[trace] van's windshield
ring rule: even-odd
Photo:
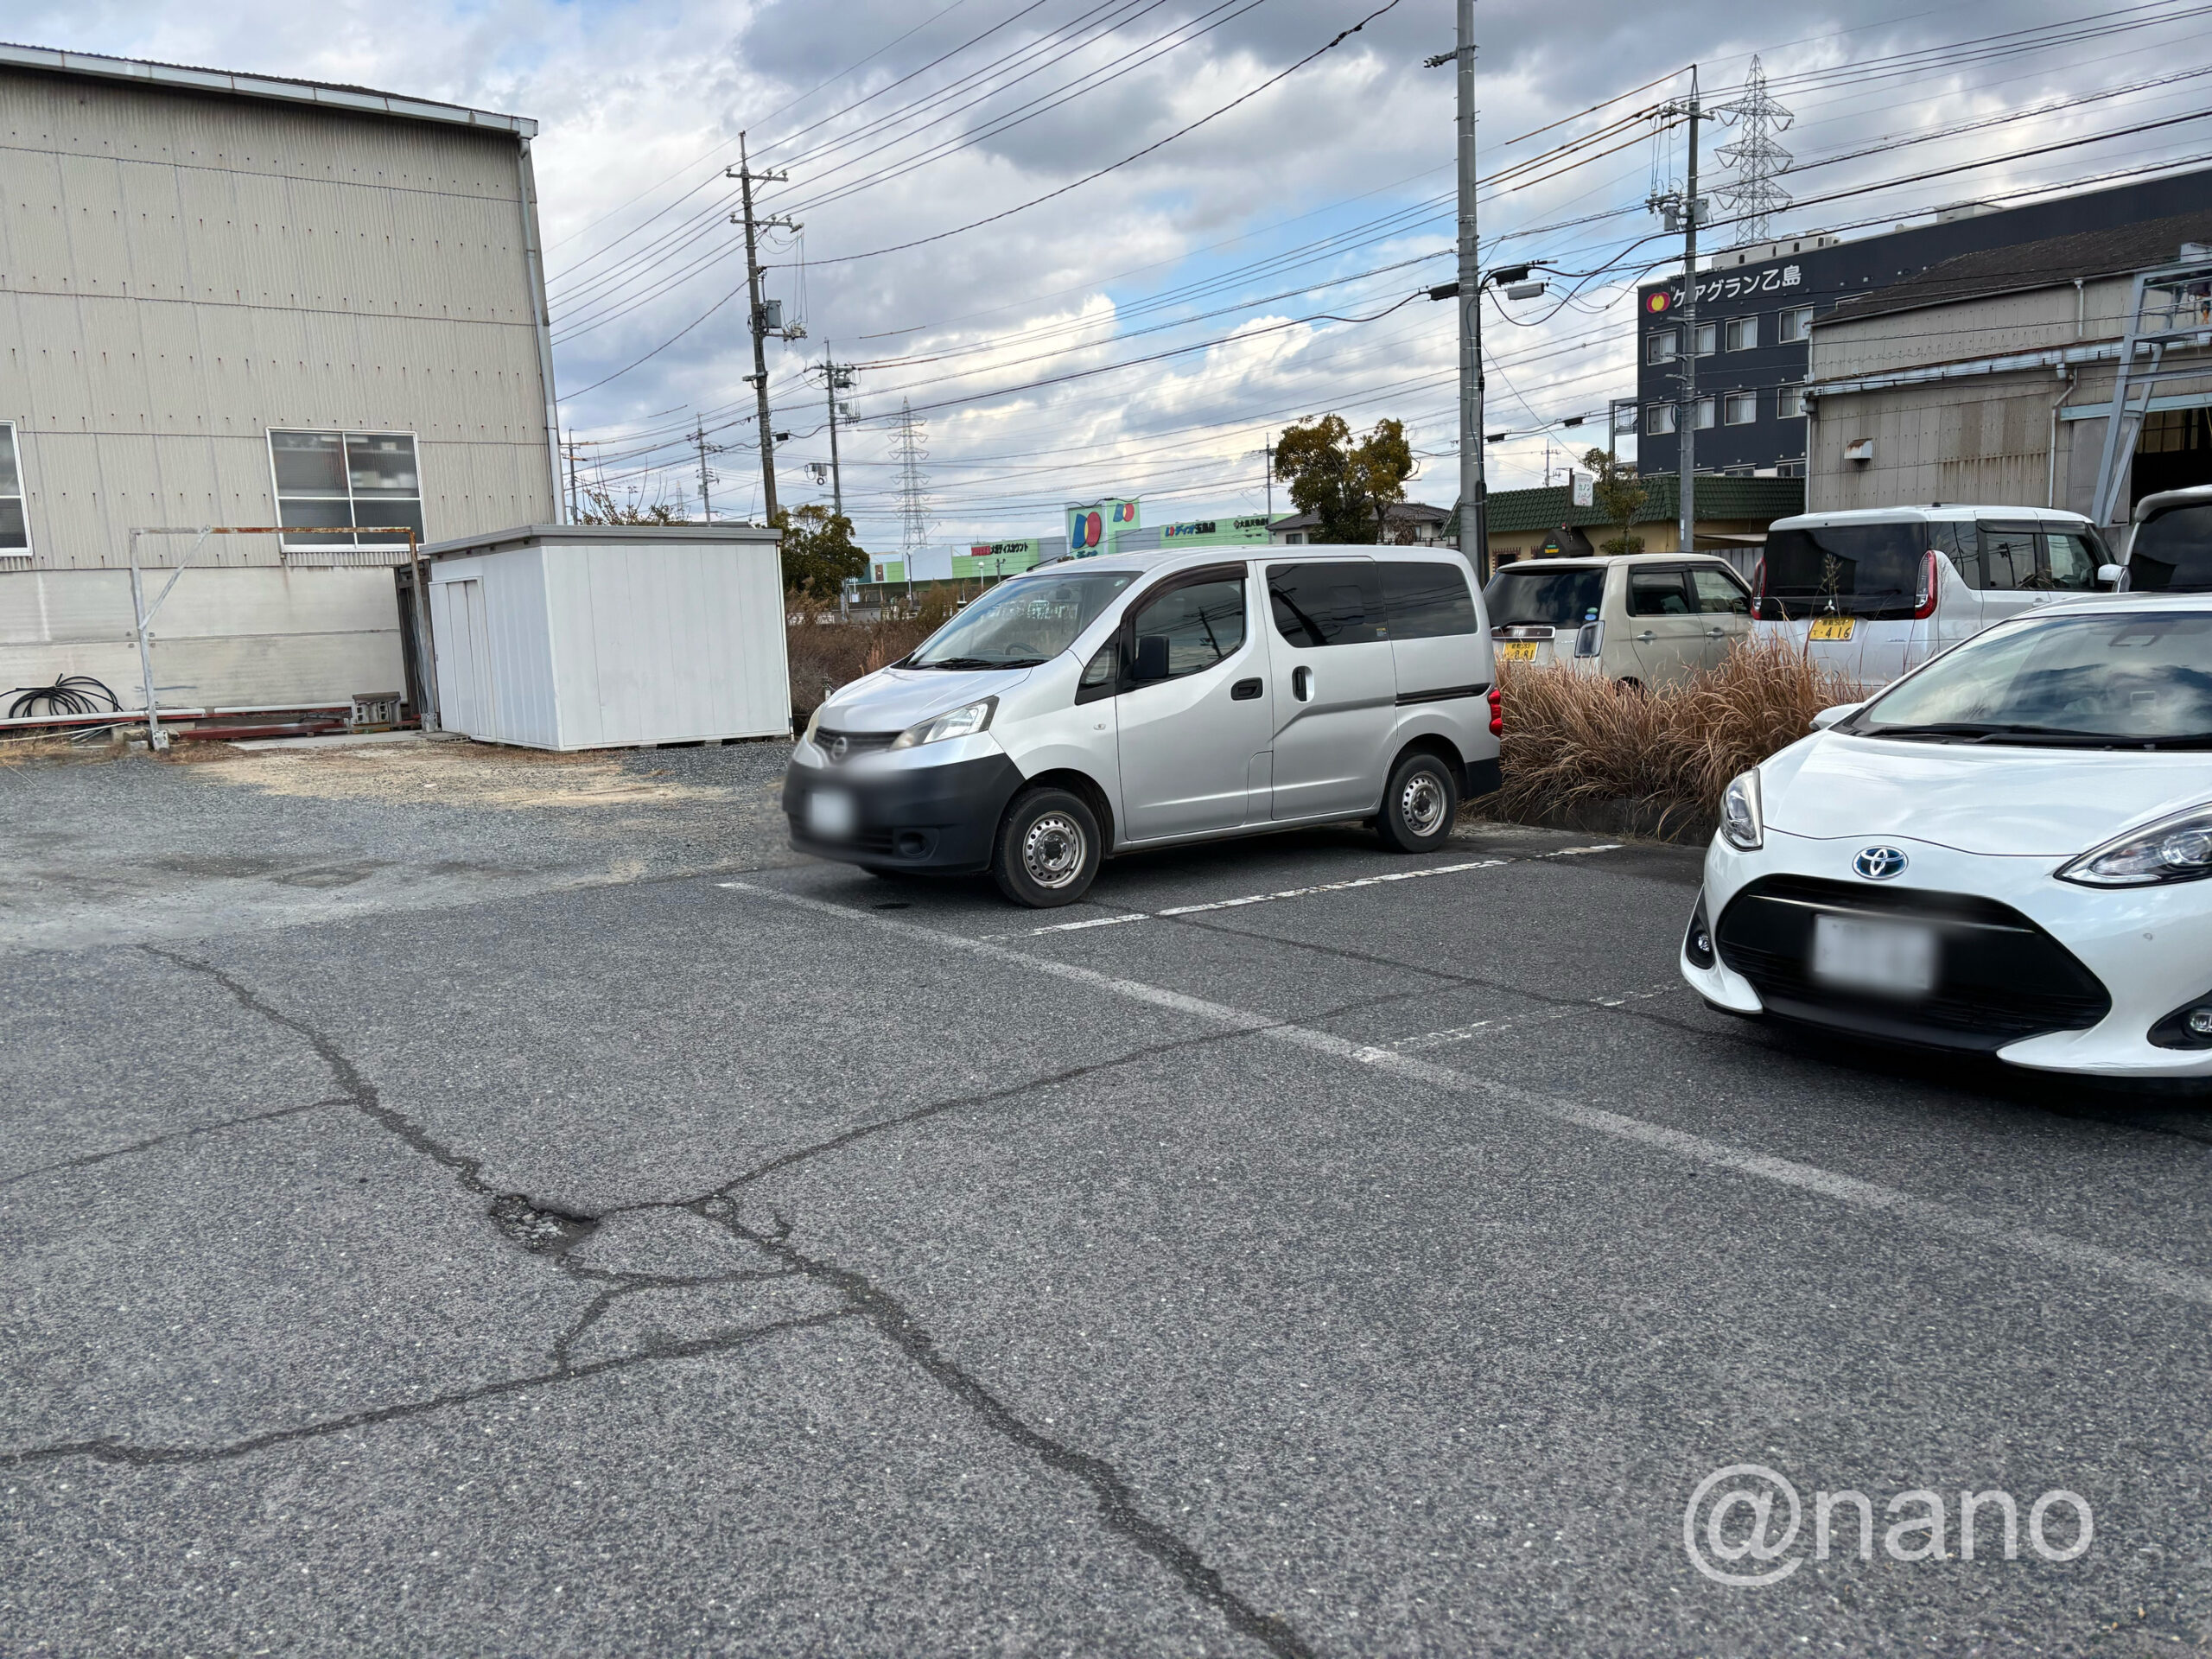
[[[2135,531],[2129,558],[2130,590],[2196,592],[2212,589],[2212,503],[2179,506],[2145,521]]]
[[[1930,543],[1928,526],[1917,520],[1771,530],[1766,543],[1759,613],[1763,620],[1782,620],[1829,614],[1875,619],[1911,616],[1924,558]]]
[[[1089,572],[1022,577],[1008,581],[976,599],[905,660],[904,667],[954,670],[1023,668],[1039,665],[1069,648],[1084,628],[1137,578],[1135,572]]]
[[[1492,627],[1535,625],[1572,629],[1599,615],[1606,571],[1592,566],[1546,569],[1539,563],[1529,568],[1512,567],[1495,575],[1484,590],[1484,606]]]

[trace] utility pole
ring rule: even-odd
[[[1692,67],[1692,88],[1688,101],[1670,104],[1659,111],[1663,118],[1687,116],[1688,153],[1685,190],[1652,196],[1646,207],[1662,215],[1667,230],[1681,229],[1684,236],[1684,272],[1681,310],[1676,434],[1678,441],[1678,551],[1688,552],[1694,549],[1695,514],[1694,480],[1697,403],[1698,312],[1697,232],[1708,205],[1698,194],[1699,129],[1702,115],[1695,65]]]
[[[711,523],[710,483],[715,476],[709,472],[709,454],[723,453],[728,446],[708,444],[702,416],[697,428],[690,436],[696,446],[699,456],[699,474],[702,514],[705,522]]]
[[[1460,550],[1472,567],[1478,583],[1489,575],[1484,434],[1484,385],[1481,356],[1481,296],[1477,219],[1477,151],[1475,84],[1474,0],[1457,0],[1455,47],[1457,92],[1458,283],[1461,326],[1459,348]]]
[[[1271,431],[1263,440],[1264,483],[1266,493],[1266,513],[1272,531],[1272,486],[1274,459],[1274,450]]]
[[[726,170],[726,176],[738,178],[741,187],[742,214],[731,214],[732,223],[743,223],[748,285],[750,328],[753,344],[754,373],[746,378],[754,385],[763,480],[763,497],[766,518],[772,524],[779,511],[775,486],[773,451],[774,435],[771,425],[765,340],[772,334],[787,341],[804,336],[803,326],[783,324],[780,302],[764,302],[761,285],[762,268],[759,261],[757,239],[760,231],[779,228],[795,231],[801,227],[788,217],[756,217],[753,193],[754,184],[787,181],[786,171],[754,172],[750,168],[744,132],[741,133],[741,165]]]
[[[840,416],[839,393],[853,389],[856,372],[851,367],[836,364],[833,358],[826,356],[819,372],[823,375],[828,403],[831,475],[833,486],[833,510],[837,516],[842,516],[842,487],[838,438],[838,423]]]

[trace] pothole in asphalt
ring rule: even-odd
[[[557,1252],[570,1247],[589,1235],[599,1225],[594,1218],[537,1207],[521,1194],[508,1194],[495,1198],[488,1212],[492,1219],[513,1242],[535,1253]]]

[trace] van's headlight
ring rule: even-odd
[[[949,739],[971,735],[987,731],[998,699],[989,696],[920,722],[902,732],[890,746],[894,752]]]
[[[1729,844],[1740,850],[1757,850],[1764,845],[1764,829],[1759,775],[1755,768],[1739,775],[1727,785],[1721,804],[1720,833]]]
[[[2076,857],[2056,872],[2059,879],[2081,885],[2102,887],[2135,887],[2197,880],[2212,874],[2212,805],[2200,806],[2133,831]]]
[[[815,741],[823,715],[823,706],[819,704],[808,718],[801,739],[803,742],[811,743]]]

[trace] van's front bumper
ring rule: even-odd
[[[783,798],[793,849],[814,856],[880,868],[948,874],[977,873],[989,868],[997,826],[1023,777],[1014,761],[1001,751],[928,766],[830,767],[793,761],[786,773]],[[853,828],[849,836],[830,839],[810,829],[810,799],[825,790],[841,791],[850,804]]]

